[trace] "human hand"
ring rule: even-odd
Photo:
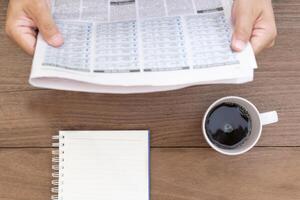
[[[35,54],[34,53],[36,43],[37,31],[40,31],[43,37],[48,44],[53,46],[58,47],[63,44],[63,38],[58,29],[51,15],[50,2],[49,0],[10,0],[8,7],[6,25],[6,32],[9,37],[13,40],[26,52],[31,55]]]
[[[275,21],[271,0],[235,0],[233,5],[232,14],[232,19],[234,26],[234,32],[232,38],[232,49],[236,51],[240,51],[244,49],[247,43],[250,42],[254,50],[255,54],[257,54],[266,48],[272,47],[275,43],[275,39],[277,35],[277,31]]]

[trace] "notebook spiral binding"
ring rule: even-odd
[[[62,200],[61,198],[59,199],[58,193],[62,194],[62,188],[63,182],[58,178],[61,177],[64,175],[63,170],[64,170],[63,165],[64,160],[63,155],[64,155],[64,151],[63,146],[64,148],[64,141],[63,143],[64,136],[60,136],[56,135],[51,137],[53,140],[52,147],[55,148],[52,152],[52,176],[53,180],[51,182],[52,186],[51,191],[52,195],[51,196],[51,200]]]

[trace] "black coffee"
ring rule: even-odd
[[[208,114],[205,124],[205,128],[208,136],[212,143],[213,143],[221,148],[230,149],[235,148],[241,144],[247,139],[251,132],[251,120],[249,114],[246,109],[239,105],[235,103],[222,103],[211,110]]]

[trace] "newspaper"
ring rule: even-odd
[[[30,78],[30,83],[36,87],[78,91],[114,93],[132,93],[160,91],[180,88],[200,84],[235,83],[243,83],[253,80],[253,70],[257,67],[254,55],[250,43],[242,53],[233,52],[230,47],[232,31],[231,20],[231,11],[232,1],[228,0],[54,0],[52,4],[53,16],[64,38],[64,45],[58,48],[50,47],[39,35]]]

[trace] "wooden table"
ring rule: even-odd
[[[26,55],[6,38],[4,28],[7,0],[3,0],[0,6],[0,158],[0,200],[50,200],[51,146],[51,136],[62,130],[143,129],[151,129],[151,195],[154,200],[252,200],[300,200],[300,194],[300,22],[300,2],[296,0],[279,0],[274,2],[279,34],[276,47],[266,51],[258,57],[259,68],[255,73],[255,79],[252,83],[241,85],[196,86],[176,91],[148,94],[124,95],[91,94],[38,89],[32,87],[27,83],[31,67],[31,57]],[[241,156],[229,157],[220,155],[207,146],[201,134],[201,118],[209,104],[215,100],[226,95],[236,95],[246,97],[258,106],[260,111],[278,110],[280,122],[264,128],[262,138],[253,150]]]

